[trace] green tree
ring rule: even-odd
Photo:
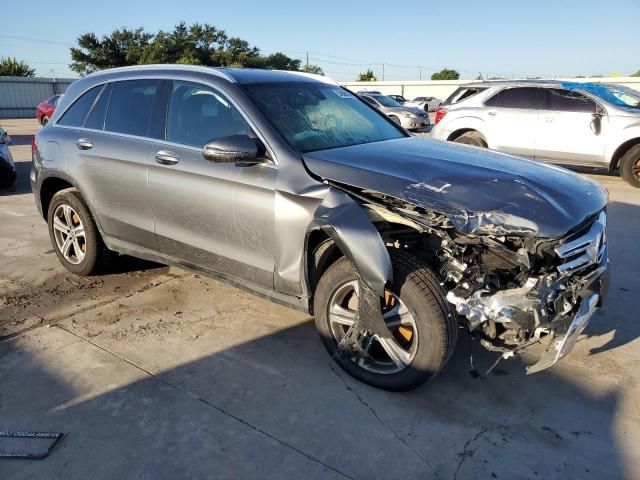
[[[78,39],[78,47],[71,48],[71,54],[72,62],[70,68],[77,73],[84,75],[102,69],[140,64],[154,36],[147,33],[141,27],[134,30],[124,28],[116,30],[109,35],[105,35],[100,39],[93,33],[82,34]]]
[[[376,77],[370,67],[369,69],[368,67],[367,71],[358,75],[358,81],[376,81]]]
[[[35,70],[30,67],[27,63],[23,61],[19,61],[15,58],[9,57],[0,57],[0,76],[10,76],[33,77],[35,74]]]
[[[299,70],[301,62],[280,52],[264,57],[257,47],[252,46],[246,41],[236,37],[230,37],[222,30],[208,24],[196,23],[189,25],[182,21],[171,31],[161,30],[155,33],[145,32],[143,28],[133,29],[122,28],[100,38],[91,32],[78,37],[78,46],[71,49],[72,69],[83,75],[101,69],[140,64],[170,63],[204,65],[281,69],[286,70]]]
[[[460,74],[455,70],[445,68],[439,72],[435,72],[431,77],[431,80],[457,80],[460,78]]]
[[[280,52],[277,52],[266,57],[266,67],[270,69],[283,70],[292,70],[296,71],[300,69],[301,61],[296,59],[295,60]]]
[[[630,75],[632,77],[640,77],[640,70]]]
[[[306,72],[320,75],[324,75],[322,68],[316,65],[308,64],[309,65],[304,65],[300,70],[304,72]]]

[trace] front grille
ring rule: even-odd
[[[607,258],[607,241],[606,214],[603,210],[585,234],[574,238],[554,248],[555,252],[562,262],[557,268],[561,274],[572,274],[592,266],[601,264]]]

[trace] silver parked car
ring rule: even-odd
[[[427,113],[421,109],[414,107],[410,107],[404,106],[387,96],[380,94],[359,94],[362,99],[385,114],[396,123],[408,130],[414,130],[426,127],[430,125],[430,119]]]
[[[406,106],[413,106],[422,109],[427,112],[434,111],[441,106],[442,100],[438,98],[430,96],[423,96],[421,97],[417,97],[412,100],[405,103]]]
[[[606,168],[613,172],[618,168],[622,177],[633,186],[640,187],[640,93],[624,86],[603,84],[556,81],[499,81],[475,83],[460,87],[444,103],[437,113],[432,134],[433,138],[485,147],[538,160],[564,164]]]
[[[174,265],[222,278],[312,314],[325,347],[339,365],[360,380],[391,391],[411,388],[438,374],[452,354],[460,328],[506,359],[537,342],[547,343],[547,350],[528,373],[548,368],[568,353],[605,295],[607,282],[606,193],[598,184],[567,171],[494,152],[415,137],[355,95],[325,77],[292,72],[160,65],[117,69],[94,73],[72,84],[48,124],[37,133],[33,145],[31,181],[38,208],[46,220],[52,245],[61,263],[74,274],[89,275],[99,270],[116,252]]]

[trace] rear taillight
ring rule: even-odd
[[[34,137],[33,135],[31,144],[32,148],[32,154],[34,154],[37,149],[37,141],[35,135]]]
[[[437,109],[435,117],[435,124],[436,124],[442,120],[445,116],[447,114],[447,110],[445,108],[441,107]]]

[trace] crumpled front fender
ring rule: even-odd
[[[360,279],[372,290],[380,296],[384,295],[385,286],[392,277],[392,267],[390,258],[383,240],[369,218],[357,202],[347,195],[335,188],[331,188],[329,193],[316,211],[309,228],[309,232],[319,228],[328,235],[352,264]]]

